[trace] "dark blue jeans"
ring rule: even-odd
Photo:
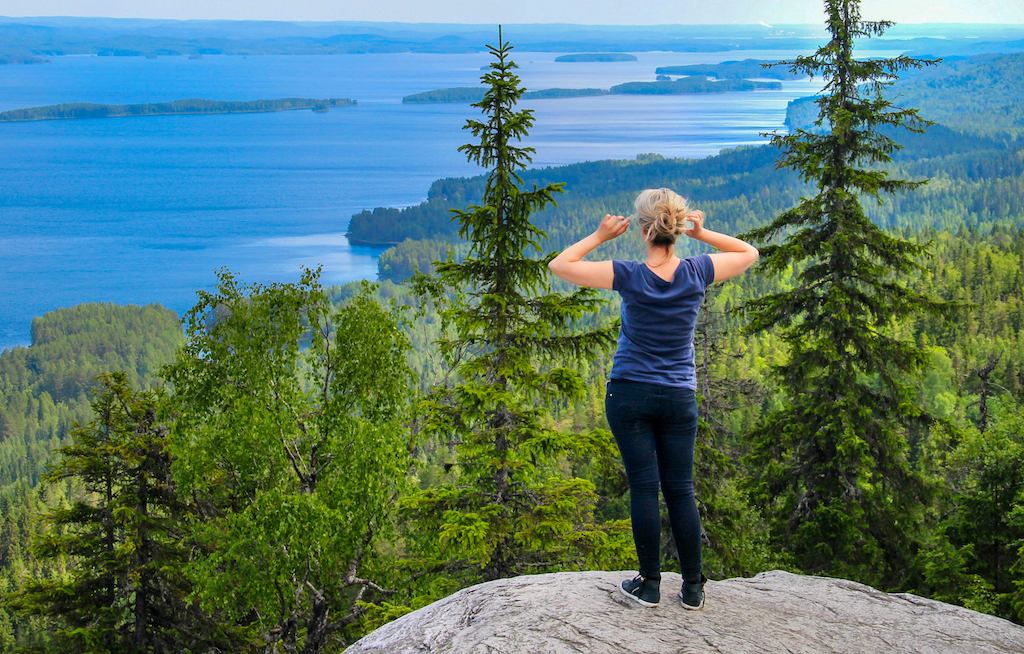
[[[665,498],[673,536],[679,555],[682,575],[686,581],[697,582],[701,577],[701,524],[694,496],[693,475],[694,448],[698,419],[695,390],[617,379],[608,381],[605,404],[607,419],[622,456],[630,487],[632,529],[639,562],[639,572],[647,577],[660,577],[660,560],[661,524],[658,499],[659,483]]]

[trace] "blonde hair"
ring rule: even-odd
[[[642,191],[635,200],[636,219],[645,241],[653,245],[672,246],[685,228],[685,217],[690,210],[687,200],[670,189],[661,188]]]

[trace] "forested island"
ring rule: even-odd
[[[625,53],[580,53],[578,54],[563,55],[555,58],[555,62],[622,62],[637,61],[637,57],[633,55]]]
[[[703,64],[656,67],[656,74],[684,76],[697,75],[711,76],[721,80],[732,79],[766,78],[781,80],[799,79],[806,76],[791,72],[788,66],[781,65],[775,66],[776,61],[766,60],[745,59],[741,61],[726,61],[716,64]]]
[[[423,92],[403,97],[402,104],[439,103],[472,103],[479,102],[483,97],[486,90],[482,87],[454,87]],[[526,91],[521,98],[525,100],[536,99],[548,99],[605,95],[608,91],[591,88],[574,89],[555,88],[534,91]]]
[[[235,101],[222,101],[199,99],[184,99],[170,102],[121,105],[82,103],[72,103],[21,109],[0,112],[0,122],[19,122],[26,121],[169,115],[186,115],[271,112],[306,109],[320,112],[327,111],[332,107],[354,106],[358,101],[346,98],[313,99],[297,98],[286,98],[273,100]]]
[[[0,53],[0,65],[33,64],[49,63],[48,61],[40,57],[29,54],[4,54]]]
[[[564,98],[618,94],[692,94],[749,91],[767,89],[781,89],[780,82],[760,82],[748,80],[733,80],[711,81],[701,74],[673,81],[633,82],[613,86],[608,90],[591,88],[575,89],[556,88],[524,92],[522,100]],[[423,92],[403,97],[403,104],[434,103],[477,103],[483,98],[485,91],[484,87],[454,87]]]
[[[705,75],[694,75],[672,81],[632,82],[612,86],[610,90],[611,94],[645,94],[650,95],[683,94],[724,93],[730,92],[762,90],[777,90],[782,88],[781,82],[764,82],[741,79],[729,79],[718,81],[709,81]]]

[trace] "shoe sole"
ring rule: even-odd
[[[701,600],[699,606],[693,606],[686,604],[681,595],[679,597],[682,607],[686,609],[695,611],[699,610],[703,610],[705,602],[705,596],[702,590]]]
[[[656,603],[652,603],[641,599],[635,595],[628,592],[623,588],[619,586],[620,593],[626,597],[643,606],[648,607],[653,607],[657,606],[661,602]]]

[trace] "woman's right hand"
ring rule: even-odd
[[[684,220],[692,223],[692,226],[684,229],[684,233],[688,236],[695,239],[699,238],[703,230],[704,213],[699,210],[689,211],[684,217]]]
[[[621,216],[606,214],[602,220],[595,234],[602,243],[616,238],[622,234],[628,229],[631,219]]]

